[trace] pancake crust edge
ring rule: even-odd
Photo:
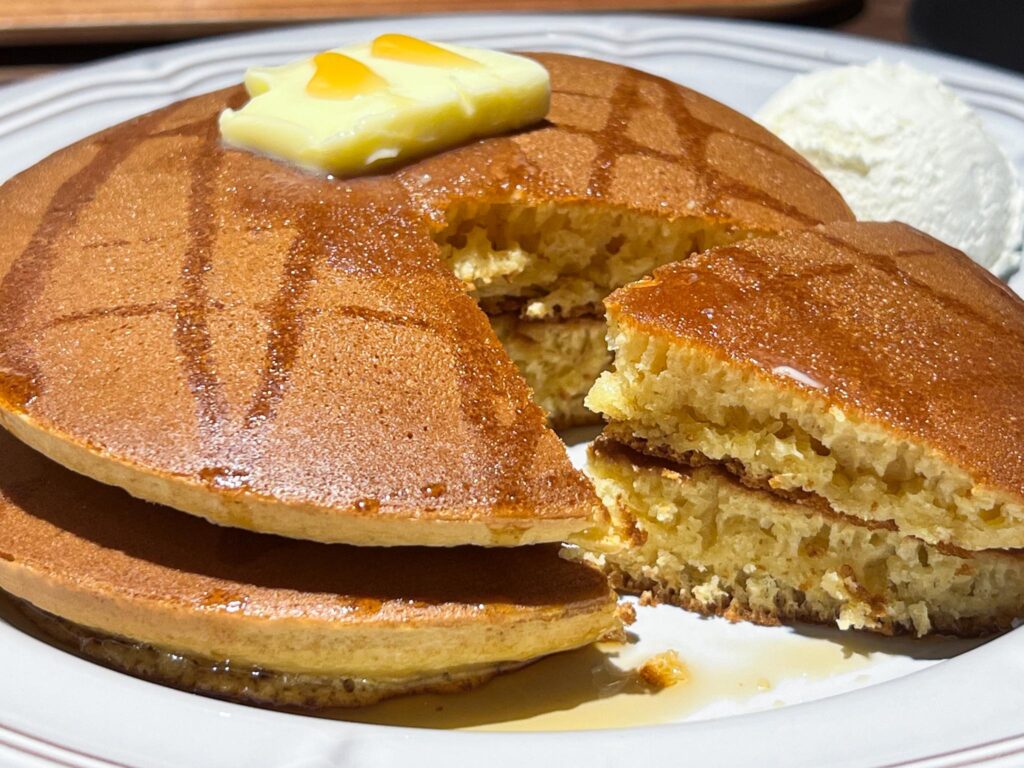
[[[513,544],[562,539],[587,526],[599,507],[590,487],[571,467],[481,312],[438,258],[431,236],[447,206],[458,200],[597,203],[667,217],[700,216],[768,231],[850,217],[838,195],[805,161],[750,121],[686,89],[632,70],[571,57],[542,55],[556,89],[550,121],[537,129],[474,143],[383,176],[333,183],[219,144],[215,119],[221,109],[245,99],[238,88],[191,99],[109,130],[60,152],[0,188],[0,222],[7,232],[0,246],[0,419],[20,438],[76,471],[215,522],[295,537],[360,544]]]
[[[461,669],[477,674],[589,643],[618,628],[615,597],[600,572],[562,559],[554,545],[498,549],[364,548],[306,542],[212,526],[201,520],[131,498],[122,491],[69,472],[5,435],[1,436],[6,469],[0,478],[0,527],[4,532],[0,562],[0,588],[47,612],[89,629],[168,652],[310,678],[347,677],[405,686]]]

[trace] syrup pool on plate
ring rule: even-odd
[[[583,730],[663,724],[749,713],[818,699],[910,674],[976,647],[984,640],[888,638],[861,632],[843,632],[827,627],[763,627],[716,618],[704,618],[671,606],[636,607],[637,621],[629,627],[626,643],[607,643],[549,657],[512,673],[501,675],[480,688],[462,694],[406,696],[366,708],[304,711],[295,713],[379,725],[488,731],[538,731]],[[659,689],[642,684],[635,671],[646,660],[669,651],[674,651],[685,671],[674,685]],[[8,595],[0,592],[0,620],[42,641],[49,642]]]
[[[348,721],[399,726],[490,731],[547,731],[628,727],[671,723],[754,712],[821,698],[907,674],[973,648],[980,642],[941,638],[892,638],[820,627],[762,627],[697,616],[670,606],[637,606],[637,622],[630,627],[626,643],[606,643],[544,659],[516,672],[500,676],[478,689],[463,694],[414,696],[388,701],[360,710],[334,710],[326,715]],[[673,650],[685,666],[685,676],[674,685],[657,690],[640,683],[634,670],[652,656]]]

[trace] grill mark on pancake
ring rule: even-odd
[[[351,305],[301,311],[298,307],[306,287],[311,280],[316,254],[308,253],[296,257],[290,272],[296,274],[298,281],[307,284],[279,294],[278,298],[268,310],[272,326],[268,333],[264,368],[256,395],[245,418],[245,427],[250,430],[266,426],[274,420],[277,407],[284,395],[290,374],[301,348],[301,338],[305,317],[321,313],[397,326],[412,326],[436,333],[437,329],[427,321],[387,311]]]
[[[490,507],[493,514],[504,504],[514,505],[522,500],[519,495],[523,485],[525,463],[533,454],[544,428],[544,419],[532,411],[538,408],[528,397],[514,405],[511,424],[501,424],[495,417],[494,402],[515,402],[514,392],[503,392],[495,387],[495,382],[508,380],[508,376],[479,375],[479,371],[492,371],[513,365],[491,330],[492,344],[485,335],[466,331],[475,325],[471,314],[483,312],[469,298],[459,294],[450,300],[449,310],[454,316],[450,321],[452,349],[456,357],[457,375],[462,384],[459,394],[463,411],[482,436],[483,447],[497,471],[497,495]]]
[[[216,129],[218,124],[216,119],[212,119],[208,117],[204,117],[197,120],[167,129],[162,130],[149,134],[147,138],[154,139],[168,137],[177,137],[188,135],[203,137],[207,137],[211,132],[211,128]],[[228,107],[233,108],[240,106],[240,99],[229,100]]]
[[[587,187],[589,193],[601,199],[609,194],[617,159],[622,153],[623,147],[639,153],[648,149],[637,144],[628,135],[633,111],[641,105],[637,78],[625,76],[619,79],[609,99],[610,104],[609,115],[601,132],[587,132],[596,143],[597,150]]]
[[[437,327],[429,321],[388,311],[353,305],[345,305],[317,311],[354,319],[360,319],[390,325],[415,327],[435,333],[439,333]]]
[[[34,326],[34,330],[47,330],[64,325],[93,321],[110,317],[121,317],[125,318],[146,317],[157,314],[175,312],[177,308],[175,301],[166,301],[162,302],[152,302],[122,305],[106,308],[97,308],[71,313],[57,317],[47,323],[38,326]]]
[[[500,344],[489,345],[485,339],[469,331],[476,325],[468,314],[482,311],[467,297],[459,293],[452,295],[447,320],[436,322],[380,309],[348,305],[328,308],[329,313],[397,326],[416,327],[447,339],[456,361],[457,375],[462,383],[459,389],[460,402],[469,422],[482,433],[484,449],[490,452],[498,474],[498,504],[519,502],[524,465],[544,431],[543,418],[533,418],[528,409],[537,408],[526,397],[514,411],[512,424],[502,425],[494,420],[493,405],[503,400],[502,393],[494,387],[494,376],[478,377],[482,358],[491,357],[485,370],[494,370],[505,358]],[[332,247],[327,237],[335,225],[330,213],[322,213],[299,221],[298,231],[292,243],[279,290],[267,312],[271,322],[266,341],[265,363],[256,395],[245,418],[245,428],[251,432],[265,429],[274,421],[277,407],[285,394],[291,373],[300,351],[305,317],[315,311],[303,310],[301,304],[308,288],[312,284],[317,263],[323,258],[332,263]],[[450,274],[432,240],[424,236],[424,246],[437,250],[427,268],[449,278]],[[353,263],[345,265],[347,270],[358,269],[359,256],[352,255]],[[410,203],[406,196],[398,207],[404,210]],[[395,263],[394,269],[404,269],[410,265]],[[508,445],[514,445],[525,450],[509,451]]]
[[[571,90],[569,89],[559,88],[557,89],[552,89],[553,93],[561,95],[573,96],[578,97],[602,101],[606,100],[603,95]]]
[[[1003,335],[1006,331],[1005,324],[986,315],[954,296],[941,292],[914,277],[901,268],[896,259],[917,256],[934,256],[934,252],[923,250],[908,250],[898,251],[891,255],[882,253],[866,251],[833,234],[815,231],[813,235],[838,248],[851,252],[863,259],[880,271],[912,287],[920,293],[937,299],[944,309],[954,314],[969,317],[983,325],[996,335]],[[972,261],[972,267],[983,273],[988,280],[997,285],[1016,301],[1021,301],[1020,297],[1015,294],[1003,283]]]
[[[559,131],[592,138],[597,150],[588,184],[588,193],[600,199],[609,195],[617,159],[629,154],[676,164],[683,159],[696,166],[702,175],[711,180],[709,207],[717,211],[726,196],[765,207],[807,226],[819,224],[820,220],[804,213],[797,207],[780,200],[765,192],[722,172],[708,161],[708,141],[713,135],[733,136],[738,140],[759,148],[782,161],[793,162],[775,147],[758,140],[727,133],[693,115],[679,87],[653,75],[631,72],[621,77],[608,100],[610,104],[608,119],[599,131],[559,125]],[[666,108],[665,113],[673,123],[677,137],[685,150],[680,153],[666,152],[643,144],[630,137],[628,132],[635,112],[644,105],[639,88],[641,82],[650,83],[661,92]],[[554,93],[570,95],[585,95],[559,90]]]
[[[667,108],[666,112],[675,125],[678,138],[684,147],[688,141],[693,145],[690,159],[698,165],[700,172],[711,179],[714,193],[710,204],[711,208],[717,210],[725,197],[729,196],[771,209],[806,226],[811,226],[821,222],[817,218],[809,216],[795,206],[784,202],[763,191],[718,170],[708,161],[708,140],[717,133],[726,136],[731,135],[696,117],[690,110],[678,86],[648,74],[647,79],[661,90]],[[750,140],[744,137],[733,136],[738,140],[758,147],[784,162],[789,162],[788,158],[776,149],[761,142]]]
[[[163,113],[154,113],[111,129],[92,157],[59,186],[51,198],[27,245],[15,259],[0,282],[0,338],[5,339],[0,355],[0,396],[14,409],[21,410],[45,387],[42,372],[35,362],[30,343],[15,336],[23,329],[27,315],[44,290],[49,275],[58,263],[59,255],[54,248],[56,241],[75,227],[80,213],[94,198],[99,188],[137,146],[128,138],[164,117]]]
[[[318,309],[301,306],[319,265],[358,276],[369,267],[377,277],[402,275],[410,270],[456,281],[429,234],[423,230],[421,250],[404,257],[381,260],[346,242],[347,220],[337,216],[353,207],[390,220],[396,228],[410,222],[419,231],[424,223],[406,189],[396,183],[387,196],[397,200],[386,209],[379,209],[375,195],[363,199],[358,179],[345,188],[319,190],[320,204],[295,220],[296,233],[291,243],[278,290],[264,312],[271,322],[265,344],[265,359],[256,392],[243,421],[247,435],[232,450],[243,465],[259,444],[261,433],[273,423],[281,400],[285,397],[291,373],[301,351],[305,317],[322,312],[397,326],[416,327],[445,339],[455,358],[456,373],[461,383],[458,392],[463,413],[482,436],[482,449],[487,451],[497,472],[497,499],[479,500],[488,506],[521,501],[522,476],[546,427],[523,386],[522,398],[495,385],[501,376],[479,375],[481,365],[490,372],[504,365],[514,367],[498,342],[478,333],[480,323],[476,315],[486,318],[475,302],[460,291],[450,292],[444,316],[436,321],[376,308],[347,305]],[[511,423],[501,424],[495,417],[494,404],[512,400]],[[418,309],[418,297],[412,296],[413,313]]]
[[[308,289],[313,282],[317,265],[321,261],[344,272],[357,273],[365,267],[366,256],[353,249],[351,253],[341,254],[342,247],[332,240],[332,235],[339,234],[338,240],[344,243],[344,233],[338,233],[339,224],[334,209],[328,207],[328,201],[321,199],[318,209],[305,211],[296,221],[296,231],[289,248],[278,290],[264,312],[270,324],[265,343],[264,364],[257,390],[244,419],[245,429],[250,430],[272,423],[278,405],[285,394],[293,367],[300,351],[305,317],[320,310],[304,310],[302,304]],[[328,308],[327,312],[373,320],[394,325],[417,325],[427,328],[429,324],[407,316],[371,308],[346,305]],[[346,199],[347,194],[337,193],[339,198],[329,202],[342,211],[353,201]],[[396,263],[395,268],[408,267]]]
[[[152,134],[150,138],[191,136],[198,139],[202,148],[196,153],[190,169],[191,183],[189,193],[190,208],[188,212],[188,243],[180,272],[181,290],[174,301],[175,321],[173,333],[185,376],[196,410],[197,426],[212,449],[223,440],[222,425],[227,417],[228,407],[216,371],[212,339],[207,316],[213,305],[206,288],[206,275],[212,268],[216,225],[213,198],[215,193],[214,182],[220,172],[222,153],[205,151],[205,147],[217,147],[220,127],[216,117],[207,117]],[[228,106],[236,107],[241,100],[236,94]]]
[[[105,249],[132,246],[138,243],[151,243],[157,241],[158,237],[141,237],[137,240],[133,241],[125,238],[116,238],[107,240],[103,240],[80,244],[79,249],[86,250]]]

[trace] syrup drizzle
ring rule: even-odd
[[[197,411],[198,425],[207,438],[215,439],[220,432],[217,428],[224,419],[226,408],[212,357],[212,344],[207,317],[209,298],[205,285],[205,276],[211,269],[216,223],[212,199],[219,168],[219,154],[199,151],[192,165],[190,194],[191,204],[188,219],[189,242],[180,273],[181,290],[175,302],[175,340],[183,361],[186,377]],[[209,120],[205,122],[182,127],[181,132],[199,136],[204,144],[216,141],[217,122]]]
[[[305,216],[291,245],[278,291],[269,312],[270,324],[265,344],[265,363],[256,395],[245,418],[247,430],[273,421],[276,407],[284,395],[292,368],[299,352],[303,322],[301,304],[312,281],[317,260],[323,253],[322,244],[328,233],[318,230],[317,223],[326,223],[323,217]]]

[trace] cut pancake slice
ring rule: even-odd
[[[582,405],[606,349],[592,342],[604,316],[603,299],[613,290],[650,273],[655,268],[721,244],[821,222],[849,220],[853,217],[837,192],[776,137],[743,116],[699,94],[648,74],[593,62],[543,54],[539,58],[550,70],[553,83],[552,109],[546,126],[517,137],[521,155],[495,168],[490,154],[471,147],[461,153],[462,168],[443,157],[419,165],[427,184],[411,173],[404,177],[414,196],[433,210],[434,238],[443,260],[491,318],[502,341],[557,428],[600,420]],[[512,190],[510,194],[467,195],[484,173]],[[510,318],[523,323],[510,333]]]
[[[509,346],[552,414],[569,421],[582,419],[581,397],[598,365],[594,331],[607,290],[714,241],[850,218],[850,211],[824,178],[765,129],[705,97],[654,76],[612,64],[544,53],[554,92],[548,120],[522,132],[477,141],[378,176],[344,180],[321,178],[260,156],[222,146],[217,114],[245,100],[240,86],[190,99],[95,135],[50,157],[0,187],[0,424],[59,463],[136,495],[222,524],[304,539],[360,545],[511,545],[561,540],[589,526],[601,505],[565,453],[491,327],[489,314],[551,324],[551,340],[520,327]]]
[[[657,600],[677,604],[694,611],[769,624],[784,620],[800,620],[893,634],[938,632],[969,636],[1009,629],[1024,607],[1024,555],[996,550],[973,552],[935,545],[898,533],[892,527],[837,514],[810,499],[794,501],[747,486],[719,465],[692,467],[646,455],[602,437],[590,448],[589,471],[610,514],[612,533],[599,545],[604,551],[596,555],[618,588],[634,593],[651,592]]]
[[[409,692],[461,690],[540,656],[585,645],[619,628],[615,598],[601,572],[562,559],[555,544],[503,549],[362,548],[306,542],[224,528],[131,498],[124,492],[71,473],[5,435],[0,438],[4,461],[0,488],[0,588],[33,606],[29,614],[45,632],[110,666],[174,686],[240,700],[298,706],[354,706]]]
[[[614,293],[607,302],[615,368],[597,381],[586,402],[608,420],[603,439],[648,457],[658,471],[605,460],[594,471],[621,527],[630,517],[663,525],[610,559],[633,579],[691,606],[732,610],[737,615],[828,620],[883,630],[973,632],[1006,627],[1011,617],[1024,614],[1021,560],[1014,550],[1024,546],[1024,424],[1018,413],[1024,364],[1024,303],[964,255],[901,224],[837,224],[714,249]],[[652,485],[651,497],[641,500],[633,484]]]
[[[837,513],[895,526],[901,534],[969,550],[1024,548],[1024,421],[1019,414],[1024,353],[1024,302],[961,253],[901,224],[839,224],[712,250],[685,264],[673,265],[613,295],[608,302],[615,370],[601,376],[587,402],[609,420],[608,437],[687,464],[694,455],[729,464],[748,481],[781,493],[811,493]]]

